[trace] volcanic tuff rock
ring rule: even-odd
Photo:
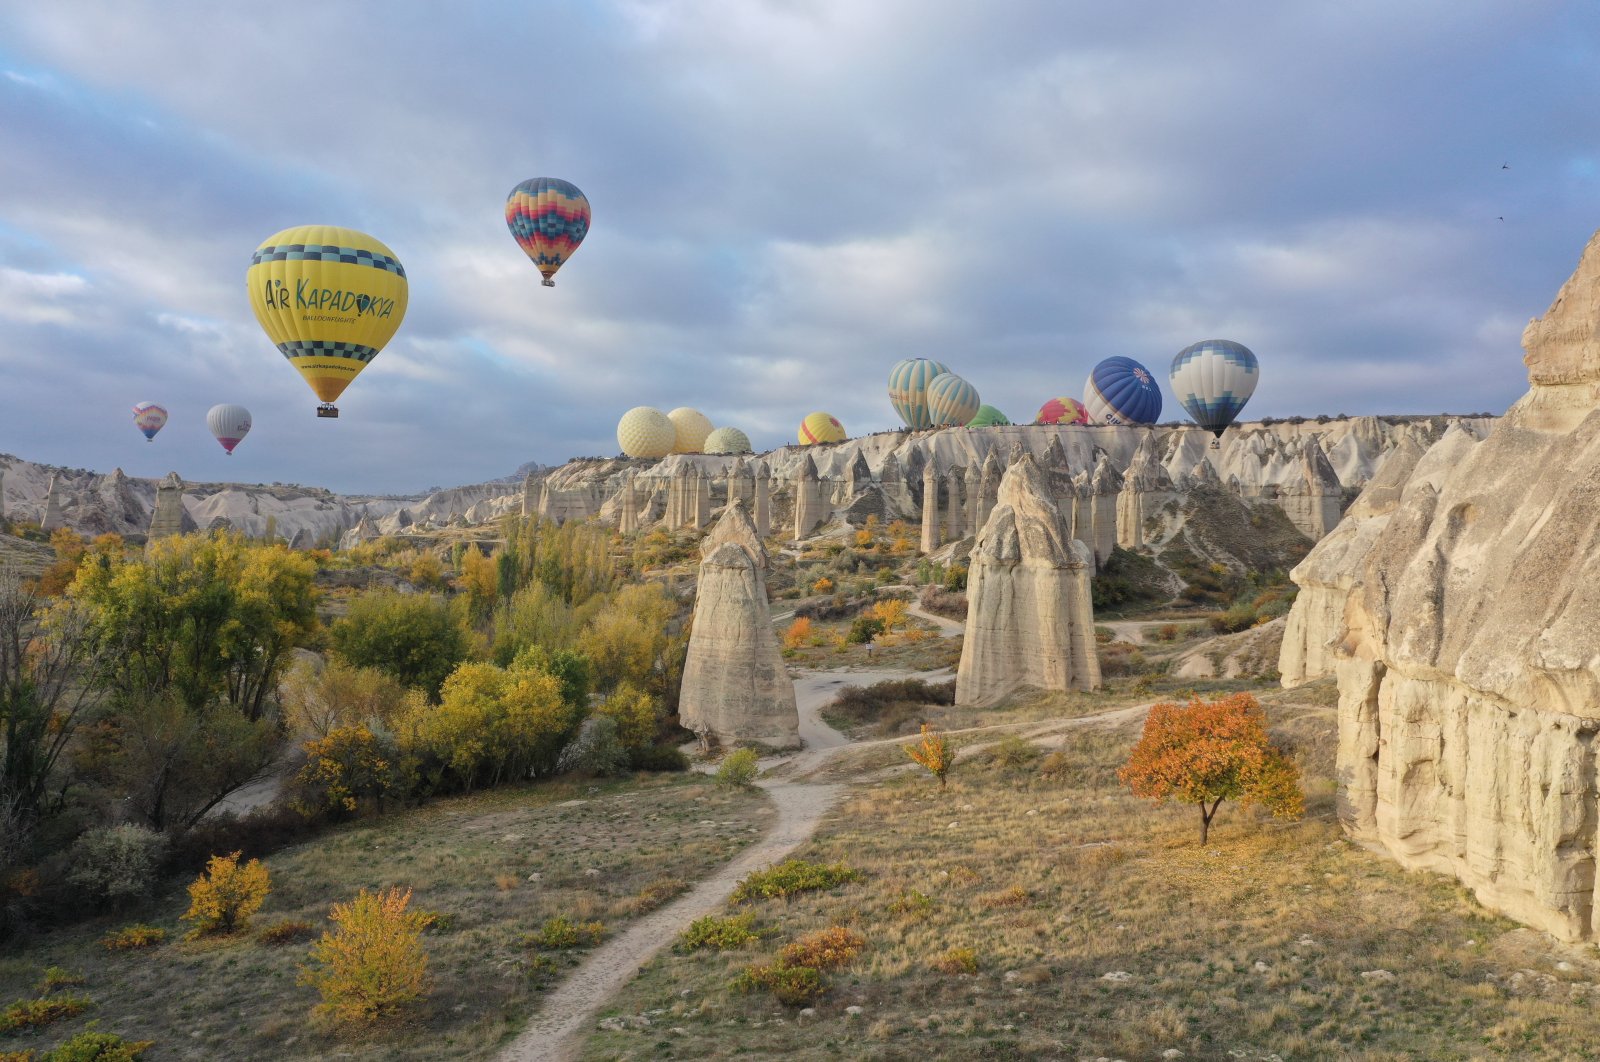
[[[1570,941],[1600,938],[1596,864],[1600,825],[1595,736],[1600,730],[1600,658],[1593,633],[1600,628],[1600,312],[1600,238],[1598,233],[1546,314],[1523,333],[1531,388],[1482,441],[1466,430],[1451,431],[1418,460],[1403,485],[1376,482],[1339,528],[1296,569],[1296,578],[1325,594],[1302,610],[1303,635],[1285,641],[1285,661],[1303,675],[1315,669],[1310,646],[1333,642],[1339,686],[1340,814],[1351,835],[1385,849],[1406,866],[1454,874],[1490,906]],[[1346,583],[1342,610],[1329,600]]]
[[[692,631],[683,672],[678,711],[683,727],[725,744],[758,743],[779,748],[798,745],[798,716],[792,681],[788,677],[771,621],[765,579],[769,558],[741,501],[730,505],[703,543]]]
[[[996,704],[1024,686],[1056,690],[1096,688],[1100,683],[1089,581],[1094,562],[1086,545],[1070,538],[1066,519],[1050,498],[1046,477],[1030,454],[1013,463],[1001,479],[996,506],[976,538],[969,563],[968,614],[956,690],[957,704],[985,706]]]

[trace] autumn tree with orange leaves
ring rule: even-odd
[[[1284,751],[1274,746],[1267,735],[1265,713],[1251,695],[1240,693],[1210,701],[1194,698],[1187,705],[1165,702],[1152,706],[1139,741],[1117,776],[1138,796],[1163,804],[1167,799],[1199,805],[1201,816],[1200,845],[1206,845],[1210,826],[1222,801],[1230,799],[1261,806],[1281,818],[1298,818],[1305,808],[1296,765]]]

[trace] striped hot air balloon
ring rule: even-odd
[[[168,420],[168,413],[163,407],[149,402],[140,402],[132,407],[133,417],[135,425],[144,435],[151,442]]]
[[[510,192],[505,205],[505,218],[512,235],[543,276],[542,286],[554,286],[554,275],[579,247],[590,228],[591,212],[588,200],[576,186],[562,179],[542,177],[523,181]]]
[[[829,413],[818,411],[807,415],[802,421],[797,432],[798,442],[802,445],[809,445],[817,443],[832,443],[844,441],[847,437],[846,431],[840,422]]]
[[[1043,404],[1036,417],[1036,423],[1043,425],[1057,425],[1086,424],[1090,422],[1089,410],[1083,404],[1070,397],[1055,397]]]
[[[926,387],[934,378],[949,371],[948,367],[939,362],[924,357],[901,360],[891,370],[888,381],[888,393],[893,408],[907,426],[914,429],[925,429],[932,426],[927,403]]]
[[[934,377],[928,384],[926,390],[928,415],[934,427],[945,427],[964,425],[976,415],[981,403],[977,389],[965,379],[951,372],[947,372]]]
[[[1148,369],[1129,357],[1113,356],[1100,362],[1091,373],[1086,383],[1084,403],[1092,419],[1105,424],[1153,424],[1159,420],[1162,404],[1159,386]]]
[[[1248,348],[1234,341],[1215,339],[1201,341],[1187,346],[1174,357],[1169,377],[1172,390],[1194,421],[1219,439],[1252,395],[1259,379],[1258,359]]]

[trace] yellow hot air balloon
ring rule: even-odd
[[[389,248],[374,238],[355,230],[330,226],[299,226],[272,235],[256,249],[247,273],[247,287],[252,309],[269,338],[301,374],[322,402],[318,409],[319,417],[338,417],[334,401],[394,335],[406,312],[408,290],[405,271]]]
[[[801,422],[797,435],[798,442],[802,445],[809,445],[817,443],[832,443],[844,441],[847,437],[846,431],[840,422],[829,413],[818,411],[807,415]]]

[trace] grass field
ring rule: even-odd
[[[1114,777],[1137,730],[1088,728],[1071,733],[1052,754],[998,744],[955,768],[943,793],[920,769],[863,786],[830,817],[800,857],[859,868],[865,879],[824,892],[746,904],[764,938],[738,951],[662,955],[602,1014],[612,1020],[587,1043],[585,1059],[782,1057],[800,1059],[1159,1059],[1176,1050],[1186,1059],[1575,1059],[1591,1057],[1600,1037],[1600,967],[1591,950],[1563,946],[1483,910],[1456,883],[1435,875],[1410,873],[1345,841],[1332,816],[1334,720],[1321,687],[1306,698],[1276,691],[1267,699],[1275,731],[1300,747],[1309,805],[1305,820],[1285,824],[1225,805],[1206,848],[1197,846],[1198,815],[1192,806],[1157,808],[1132,798]],[[808,1012],[729,987],[746,965],[771,962],[780,947],[800,935],[835,925],[864,934],[867,948],[850,967],[827,975],[832,987]]]
[[[33,1048],[42,1052],[97,1018],[102,1030],[157,1043],[145,1059],[416,1059],[488,1057],[534,1006],[543,976],[531,966],[536,952],[521,941],[553,915],[604,923],[609,933],[721,864],[767,829],[775,812],[760,792],[719,788],[703,777],[677,775],[595,784],[547,784],[449,800],[338,830],[267,858],[274,889],[253,924],[258,928],[286,919],[310,921],[321,933],[331,903],[351,898],[358,889],[398,885],[414,889],[413,906],[440,914],[440,924],[426,933],[434,991],[410,1022],[369,1037],[336,1035],[308,1020],[317,994],[295,982],[310,940],[272,947],[249,938],[183,943],[184,883],[175,883],[140,909],[12,945],[0,960],[0,1005],[31,996],[46,967],[59,966],[87,978],[79,992],[95,1001],[82,1017],[29,1034],[0,1035],[0,1053]],[[168,943],[147,951],[108,953],[96,943],[105,932],[137,920],[167,929]],[[557,967],[576,961],[567,953],[553,954]]]

